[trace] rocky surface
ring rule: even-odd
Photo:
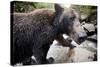
[[[53,62],[56,63],[64,63],[77,62],[84,62],[93,61],[95,57],[94,58],[94,53],[95,55],[97,51],[97,47],[96,46],[94,46],[98,44],[93,42],[86,40],[80,45],[75,44],[77,47],[73,49],[69,49],[68,47],[59,46],[59,42],[58,44],[57,41],[54,41],[50,48],[49,52],[48,53],[47,58],[52,57],[53,57],[55,61]],[[75,43],[74,41],[73,44]]]
[[[90,32],[95,31],[95,26],[94,25],[89,23],[86,23],[82,26],[85,28]]]

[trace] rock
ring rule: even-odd
[[[63,63],[78,62],[82,62],[95,61],[93,60],[97,59],[97,52],[96,54],[97,50],[97,42],[92,41],[87,39],[88,40],[85,40],[82,44],[78,45],[75,41],[72,40],[71,44],[75,45],[76,47],[72,49],[71,49],[68,47],[64,47],[59,44],[55,39],[53,43],[51,46],[47,55],[47,58],[51,58],[50,57],[54,58],[54,63]],[[87,37],[91,39],[97,40],[97,35],[96,34],[94,35]],[[68,37],[68,36],[64,34],[63,36],[66,40]]]
[[[97,40],[97,35],[95,33],[94,35],[87,37],[95,40]]]
[[[88,32],[92,32],[95,31],[95,26],[94,25],[89,23],[84,23],[86,24],[82,25]]]
[[[89,16],[87,15],[83,14],[85,15],[81,15],[81,20],[83,20],[87,18]]]
[[[53,57],[55,61],[53,62],[56,63],[64,63],[77,62],[84,62],[93,61],[95,52],[91,51],[92,50],[87,50],[83,45],[82,43],[82,45],[78,45],[77,47],[73,49],[69,49],[69,47],[58,46],[57,44],[60,44],[56,42],[56,45],[54,42],[53,45],[51,45],[50,49],[47,55],[47,58],[52,57]],[[73,43],[74,43],[74,42],[73,41]],[[87,47],[87,46],[86,45],[86,47]]]
[[[73,61],[76,62],[84,62],[93,61],[94,57],[94,53],[85,49],[81,47],[79,48],[75,48],[75,53]]]
[[[80,45],[83,47],[83,48],[93,52],[96,52],[97,50],[97,43],[86,40]]]

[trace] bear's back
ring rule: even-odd
[[[28,13],[13,13],[13,18],[14,24],[18,24],[16,25],[21,24],[19,25],[24,24],[34,23],[33,24],[39,23],[43,23],[46,24],[44,23],[48,24],[52,24],[52,21],[54,17],[54,11],[49,9],[37,9],[33,11]]]

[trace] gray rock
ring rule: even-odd
[[[97,35],[95,33],[94,35],[87,37],[95,40],[97,40]]]
[[[81,44],[83,48],[93,52],[96,52],[97,50],[97,43],[90,41],[86,40]]]
[[[85,15],[81,15],[81,19],[83,20],[87,18],[89,16],[87,15],[83,14]]]
[[[77,45],[77,47],[73,49],[70,50],[69,47],[58,46],[57,44],[59,43],[56,42],[54,43],[52,44],[54,45],[51,45],[50,49],[47,55],[47,58],[52,57],[54,58],[55,62],[53,63],[64,63],[77,62],[84,62],[93,61],[95,52],[90,50],[87,50],[84,46],[83,44],[79,45]],[[87,46],[86,46],[87,48],[89,47]],[[73,43],[74,43],[74,42],[73,41]],[[92,47],[92,49],[93,49],[93,48]]]
[[[90,32],[96,31],[95,30],[95,26],[94,25],[89,23],[85,23],[84,25],[81,25]]]

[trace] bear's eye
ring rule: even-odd
[[[73,16],[69,18],[71,19],[69,20],[74,21],[75,17],[76,16]]]

